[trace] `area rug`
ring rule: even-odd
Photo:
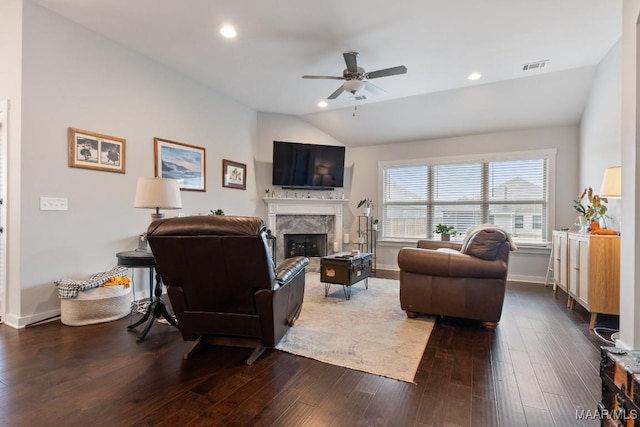
[[[352,287],[350,300],[346,300],[342,285],[332,285],[327,298],[318,273],[307,273],[304,301],[301,316],[276,347],[280,350],[332,364],[412,383],[434,324],[434,319],[430,317],[421,317],[409,320],[399,306],[399,282],[396,280],[369,278],[369,289],[365,289],[363,280]]]

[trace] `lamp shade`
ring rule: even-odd
[[[159,213],[159,209],[178,209],[182,208],[180,189],[178,182],[170,179],[156,178],[139,178],[137,184],[134,207],[139,208],[145,208],[156,209],[156,215],[162,217]]]
[[[612,167],[608,167],[605,171],[599,196],[607,198],[621,198],[621,166],[614,166]]]

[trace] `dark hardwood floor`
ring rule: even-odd
[[[181,355],[189,346],[172,326],[154,324],[145,342],[136,344],[137,332],[126,331],[131,318],[105,324],[70,328],[56,321],[18,330],[2,325],[0,331],[0,426],[114,426],[145,425],[172,426],[490,426],[568,426],[599,425],[594,421],[577,420],[576,409],[594,410],[600,397],[599,346],[605,343],[588,330],[588,314],[578,308],[570,312],[566,308],[566,295],[537,284],[509,283],[502,320],[495,331],[483,329],[478,323],[448,318],[438,318],[413,384],[350,370],[269,349],[253,366],[245,366],[250,349],[217,347],[206,347],[186,362]]]

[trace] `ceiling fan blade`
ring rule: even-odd
[[[344,88],[342,84],[341,86],[328,97],[328,99],[336,99],[343,91],[344,93]]]
[[[366,73],[366,78],[371,79],[399,74],[403,74],[407,72],[407,68],[403,65],[402,66],[398,66],[380,70],[375,71]]]
[[[303,75],[302,78],[307,79],[328,79],[343,80],[344,78],[345,77],[339,76],[330,76],[310,75]]]
[[[360,55],[356,52],[344,52],[343,55],[346,65],[348,71],[352,73],[356,73],[358,72],[357,61],[357,56],[359,56]]]
[[[387,94],[387,92],[383,89],[369,82],[365,82],[365,89],[375,95],[381,96]]]

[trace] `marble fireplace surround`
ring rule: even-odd
[[[344,207],[349,200],[341,199],[287,198],[265,198],[264,200],[268,207],[268,227],[277,240],[277,260],[280,261],[283,248],[283,240],[282,231],[277,228],[278,223],[277,216],[333,216],[333,230],[327,230],[328,234],[334,238],[327,242],[327,249],[328,253],[332,253],[336,251],[340,251],[343,246],[343,213]],[[301,229],[294,232],[299,233],[317,232],[317,230],[307,230]],[[291,228],[285,231],[291,233]]]

